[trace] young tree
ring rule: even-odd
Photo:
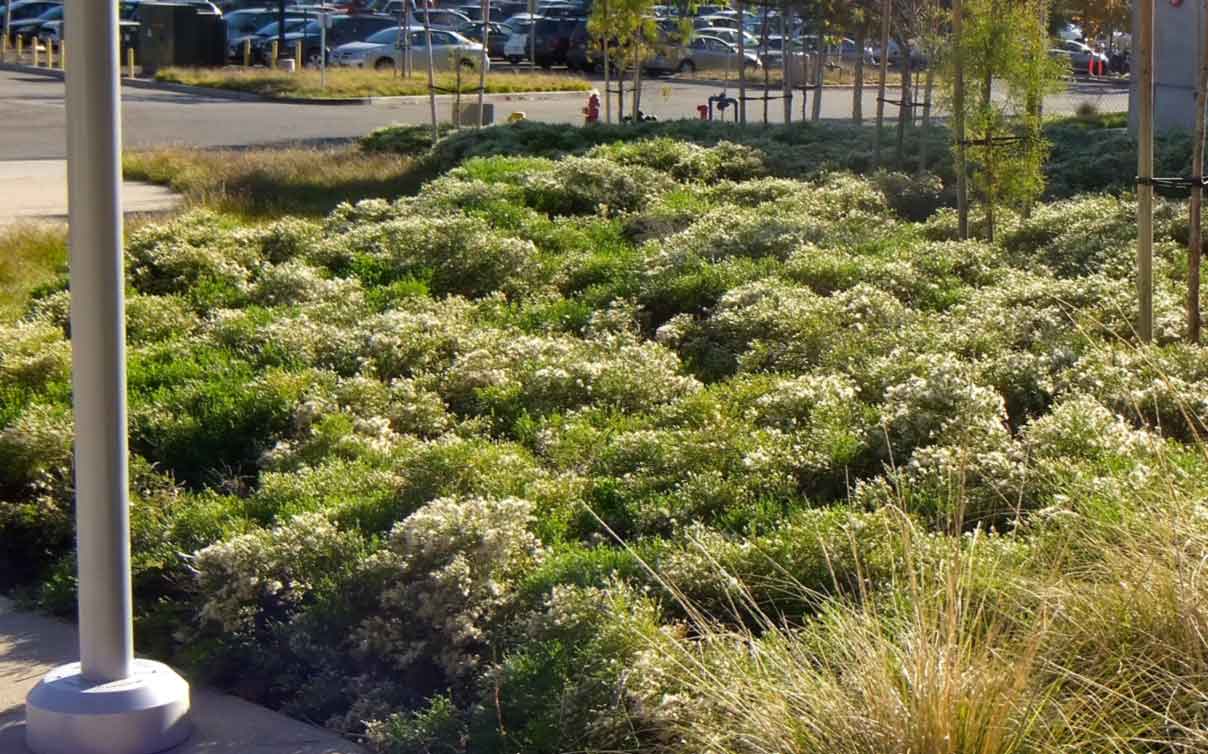
[[[1039,115],[1026,107],[1030,100],[1058,90],[1063,71],[1060,63],[1048,56],[1047,26],[1032,4],[1015,0],[963,0],[963,33],[956,41],[964,73],[978,85],[963,98],[963,117],[974,138],[968,139],[974,170],[974,186],[985,205],[987,237],[994,240],[997,204],[1004,201],[1022,208],[1042,193],[1044,184],[1043,167],[1049,147],[1043,139]],[[996,95],[994,82],[999,82],[1002,91]]]
[[[634,85],[633,115],[635,120],[640,102],[640,76],[641,64],[657,39],[657,29],[651,17],[654,0],[610,0],[594,4],[588,20],[588,28],[593,37],[605,41],[609,55],[606,65],[613,65],[622,92],[619,96],[618,118],[623,118],[623,86],[624,76],[629,66],[633,65]]]

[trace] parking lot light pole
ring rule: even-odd
[[[75,468],[80,660],[51,670],[26,697],[27,743],[35,754],[149,754],[178,744],[188,736],[189,686],[164,664],[134,658],[129,536],[121,179],[119,68],[117,4],[106,2],[72,2],[65,7],[65,25],[73,53],[66,72],[66,89],[73,398],[75,421]]]

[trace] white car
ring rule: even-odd
[[[402,64],[402,53],[399,30],[394,26],[377,32],[365,41],[348,43],[335,48],[331,55],[331,63],[336,66],[367,68],[382,70],[392,69]],[[445,30],[433,30],[431,34],[434,67],[439,70],[455,70],[457,66],[476,70],[482,59],[482,45],[471,40],[458,33]],[[412,31],[409,38],[412,67],[417,71],[427,65],[427,41],[425,31]],[[489,71],[489,58],[486,65]]]

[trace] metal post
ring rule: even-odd
[[[1142,343],[1152,340],[1153,308],[1152,271],[1153,221],[1153,185],[1149,182],[1153,177],[1153,115],[1154,97],[1153,62],[1154,0],[1140,0],[1140,38],[1138,42],[1138,60],[1140,65],[1139,94],[1139,120],[1138,169],[1139,184],[1137,188],[1138,208],[1137,284],[1138,306],[1137,334]]]
[[[243,50],[243,65],[246,69],[251,67],[251,38],[249,37],[244,39]]]
[[[66,4],[65,25],[74,52],[66,78],[66,88],[73,399],[75,418],[75,466],[80,662],[59,667],[47,674],[27,697],[27,744],[37,754],[99,751],[98,739],[109,754],[158,751],[179,744],[188,734],[189,685],[163,664],[134,659],[129,535],[121,171],[118,21],[116,3],[75,2]]]
[[[135,78],[135,51],[133,47],[128,47],[127,50],[128,77],[132,79]]]

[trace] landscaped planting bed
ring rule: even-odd
[[[140,642],[194,676],[397,752],[901,752],[1204,751],[1208,703],[1207,459],[1198,439],[1208,421],[1208,352],[1180,342],[1187,225],[1183,204],[1161,202],[1156,223],[1156,343],[1141,346],[1132,335],[1134,206],[1126,196],[1090,195],[1040,205],[1026,218],[1000,212],[998,242],[959,241],[940,179],[803,170],[795,180],[759,145],[650,139],[603,144],[569,157],[475,156],[469,136],[436,149],[466,148],[414,196],[343,205],[326,217],[250,225],[202,209],[134,232],[128,243],[128,323],[134,574]],[[65,614],[73,604],[70,366],[65,289],[42,287],[21,320],[0,326],[0,567],[4,586]]]

